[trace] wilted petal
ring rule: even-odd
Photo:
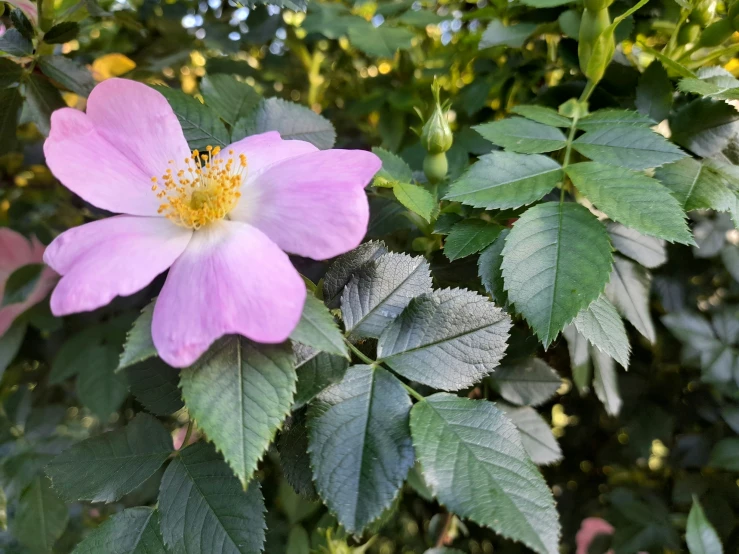
[[[139,291],[170,266],[185,249],[192,235],[192,231],[175,225],[165,218],[153,218],[129,216],[118,216],[83,225],[69,230],[55,239],[46,250],[44,257],[45,262],[63,276],[52,295],[51,302],[52,312],[57,316],[96,309],[107,304],[116,296],[127,296]]]
[[[186,367],[196,361],[214,341],[226,334],[240,334],[258,342],[277,343],[286,340],[299,321],[306,295],[305,285],[285,254],[259,230],[245,223],[223,221],[212,224],[196,232],[186,251],[173,265],[155,306],[152,331],[154,343],[162,359],[174,367]]]

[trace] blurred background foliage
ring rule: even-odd
[[[586,82],[578,67],[577,40],[582,3],[540,0],[310,2],[281,0],[269,6],[220,0],[174,1],[43,0],[53,13],[53,37],[24,37],[35,49],[7,34],[18,27],[7,4],[0,22],[0,49],[11,55],[0,60],[0,223],[47,243],[56,233],[102,214],[59,186],[44,165],[42,146],[52,110],[63,105],[82,107],[94,83],[116,76],[169,86],[201,100],[223,75],[245,84],[264,97],[284,98],[324,116],[335,126],[337,147],[362,148],[379,147],[398,154],[418,173],[424,156],[417,132],[432,107],[431,83],[435,77],[451,107],[448,116],[455,142],[448,154],[450,181],[461,174],[475,157],[494,148],[470,127],[507,116],[516,105],[533,103],[553,107],[580,94]],[[585,517],[601,516],[613,524],[616,552],[680,552],[688,513],[695,495],[729,553],[739,550],[739,234],[725,216],[705,211],[692,214],[692,225],[700,247],[669,246],[667,263],[652,272],[649,300],[655,344],[628,326],[634,354],[628,374],[619,368],[615,390],[620,408],[606,411],[586,381],[579,380],[562,336],[545,352],[520,321],[508,356],[535,354],[563,379],[537,409],[558,441],[562,459],[542,468],[558,503],[564,530],[562,552],[575,552],[575,535]],[[42,303],[26,314],[20,340],[8,334],[0,338],[1,396],[0,449],[1,527],[0,553],[43,552],[35,536],[36,520],[23,517],[23,492],[31,486],[44,494],[41,467],[72,442],[124,424],[141,406],[125,385],[87,344],[118,354],[130,325],[151,296],[146,290],[95,312],[57,320]],[[653,0],[617,28],[618,51],[591,99],[591,107],[637,108],[657,121],[681,116],[720,145],[710,155],[739,162],[739,112],[733,109],[709,117],[698,111],[680,114],[691,98],[675,92],[673,59],[692,69],[716,64],[739,76],[739,35],[730,33],[717,45],[702,46],[683,29],[696,24],[694,35],[726,16],[729,7],[722,2],[691,4],[683,0]],[[449,517],[413,476],[390,514],[354,545],[382,554],[421,553],[434,546],[449,546],[470,554],[524,552],[524,548],[495,536],[491,531]],[[273,449],[258,472],[268,504],[268,553],[350,552],[344,534],[322,504],[296,494],[283,477]],[[392,248],[428,255],[438,285],[482,289],[475,254],[451,262],[443,253],[443,237],[397,201],[388,189],[372,188],[370,238],[383,238]],[[108,505],[72,504],[53,551],[70,552],[83,535],[122,507],[154,502],[160,473],[120,502]],[[469,392],[473,397],[506,397],[493,380]],[[326,265],[298,259],[301,271],[317,282]],[[182,434],[186,415],[171,418],[173,432]],[[618,0],[611,9],[616,15],[634,3]],[[678,320],[687,309],[705,323]]]

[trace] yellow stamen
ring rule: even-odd
[[[221,151],[221,147],[206,147],[207,154],[201,154],[199,150],[193,150],[192,157],[184,160],[186,167],[175,172],[171,168],[167,168],[162,178],[152,177],[152,189],[163,202],[157,211],[178,225],[194,229],[198,229],[212,222],[225,217],[235,206],[240,196],[240,191],[247,165],[246,155],[240,154],[237,161],[230,157],[226,159],[216,157]],[[233,150],[229,150],[229,154],[233,157]],[[168,164],[175,164],[172,159]]]

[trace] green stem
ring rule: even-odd
[[[401,382],[402,385],[410,395],[414,397],[416,400],[421,401],[425,401],[425,398],[416,391],[411,387]]]
[[[579,115],[577,112],[573,117],[571,125],[569,130],[562,167],[564,169],[569,165],[574,137],[577,130],[577,124],[579,120]],[[589,79],[578,101],[582,104],[586,103],[597,85],[597,82]],[[565,188],[564,181],[561,188],[560,200],[560,204],[564,202]]]
[[[677,44],[678,34],[680,29],[687,19],[689,15],[689,11],[683,9],[681,12],[681,16],[675,27],[669,40],[663,52],[666,56],[670,57],[674,50]]]
[[[368,357],[363,353],[354,345],[346,338],[344,338],[345,342],[353,353],[361,360],[365,363],[369,365],[377,365],[377,362]]]

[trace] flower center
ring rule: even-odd
[[[219,157],[220,147],[207,146],[205,154],[194,149],[191,157],[184,160],[186,167],[176,172],[170,167],[161,178],[152,177],[152,189],[163,202],[157,211],[178,225],[194,229],[198,229],[214,221],[224,218],[235,206],[240,196],[240,190],[243,178],[243,174],[247,167],[246,155],[241,154],[234,160],[234,150],[228,150],[229,157]],[[174,161],[170,159],[169,164],[174,165]]]

